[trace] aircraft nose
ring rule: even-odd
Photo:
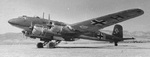
[[[8,23],[12,25],[18,24],[17,23],[16,19],[17,20],[16,18],[15,18],[13,19],[8,20]]]
[[[13,20],[11,19],[7,21],[9,22],[7,23],[12,24],[13,22]]]

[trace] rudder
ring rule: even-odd
[[[112,35],[118,37],[123,38],[123,27],[121,25],[117,24],[116,26],[115,24]]]

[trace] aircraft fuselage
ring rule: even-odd
[[[16,18],[15,18],[8,21],[10,24],[16,27],[23,29],[23,33],[26,33],[26,36],[33,37],[37,38],[35,37],[42,38],[50,38],[50,37],[55,35],[56,36],[60,36],[66,38],[72,38],[77,36],[80,35],[75,32],[75,30],[74,32],[70,26],[62,22],[61,22],[50,20],[53,24],[54,26],[49,29],[46,27],[42,27],[47,25],[46,24],[50,21],[49,20],[37,17],[31,17],[24,16]],[[32,30],[31,30],[30,26],[32,25],[37,25],[37,27]],[[30,33],[31,31],[32,33],[33,34]],[[41,26],[38,26],[39,25]]]

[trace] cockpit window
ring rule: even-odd
[[[36,16],[36,18],[41,18],[38,16]]]
[[[27,19],[27,16],[25,15],[18,17],[19,18]]]
[[[26,20],[27,18],[28,17],[24,17],[22,18]]]
[[[44,26],[39,24],[35,24],[36,27],[44,27]]]
[[[28,17],[25,15],[21,16],[24,17]]]
[[[41,18],[38,16],[33,16],[36,18]]]

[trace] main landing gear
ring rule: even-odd
[[[43,43],[39,42],[37,45],[37,48],[43,48]]]
[[[37,48],[44,48],[42,47],[47,46],[49,48],[55,48],[57,44],[58,45],[61,41],[57,40],[55,42],[49,41],[44,41],[44,43],[39,42],[37,45]]]

